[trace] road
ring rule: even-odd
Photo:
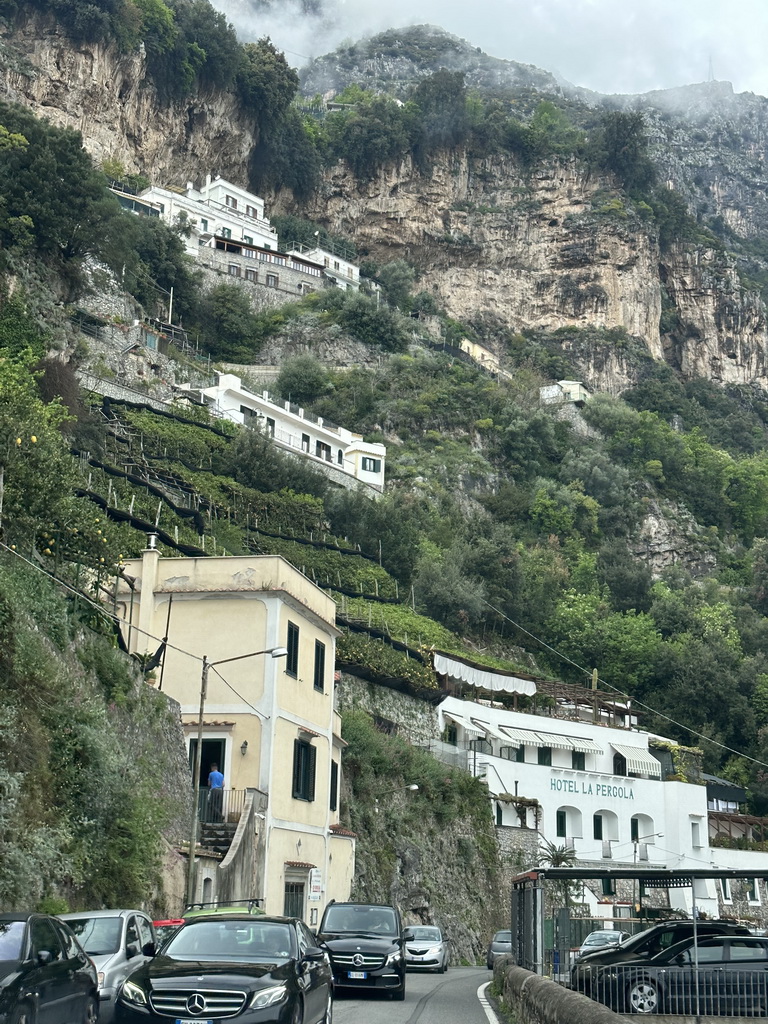
[[[405,1002],[395,1002],[383,994],[360,994],[343,990],[337,992],[334,1008],[334,1024],[495,1024],[497,1018],[491,1009],[486,1010],[478,998],[478,988],[491,980],[491,972],[475,967],[450,968],[446,975],[409,973],[407,977]]]

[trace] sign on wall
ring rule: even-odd
[[[314,868],[309,871],[309,888],[308,899],[311,901],[319,901],[321,898],[322,884],[322,878],[320,869]]]

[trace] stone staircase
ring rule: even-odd
[[[226,856],[232,843],[238,826],[237,823],[217,822],[203,822],[201,826],[199,844],[204,848]]]

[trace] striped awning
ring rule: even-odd
[[[539,745],[545,747],[549,747],[555,749],[560,749],[571,750],[575,749],[573,742],[570,738],[561,734],[553,734],[538,732],[540,738]]]
[[[460,659],[438,652],[433,653],[433,664],[436,672],[467,683],[471,686],[492,692],[500,691],[533,695],[536,691],[536,686],[533,680],[521,678],[511,673],[470,664]]]
[[[514,728],[505,726],[500,726],[513,745],[520,746],[532,746],[537,747],[543,745],[539,735],[535,731]]]
[[[475,726],[482,728],[488,740],[494,739],[508,745],[508,738],[501,732],[497,726],[479,719],[473,718],[472,721]]]
[[[634,746],[625,745],[611,742],[611,747],[626,759],[628,771],[638,774],[647,774],[661,779],[661,764],[647,749]]]
[[[603,753],[603,748],[590,739],[581,737],[570,737],[574,750],[585,753],[592,753],[599,754]]]
[[[444,718],[450,722],[464,729],[465,733],[474,737],[480,737],[484,735],[484,730],[467,719],[446,711],[442,713]]]

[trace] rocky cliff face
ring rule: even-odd
[[[482,322],[498,337],[524,329],[582,328],[581,341],[562,340],[589,386],[616,394],[631,384],[638,365],[621,344],[605,344],[594,338],[594,328],[622,328],[652,359],[666,359],[686,375],[768,387],[768,328],[764,303],[749,285],[755,266],[768,267],[768,193],[768,101],[751,95],[735,96],[725,82],[630,98],[578,97],[582,102],[643,107],[649,124],[654,151],[663,177],[689,200],[690,208],[742,237],[720,250],[687,244],[661,254],[653,227],[618,198],[613,182],[593,176],[576,159],[557,160],[529,175],[509,154],[476,159],[463,152],[441,154],[426,172],[408,160],[380,171],[372,180],[359,183],[343,165],[329,169],[317,195],[301,208],[288,194],[268,197],[270,213],[291,210],[354,238],[360,250],[382,263],[403,257],[419,269],[421,283],[457,320]],[[0,35],[0,96],[29,105],[36,113],[81,131],[86,145],[97,160],[111,157],[157,181],[179,183],[213,172],[245,185],[256,131],[231,94],[199,95],[186,104],[161,105],[146,72],[144,55],[122,56],[112,47],[75,45],[52,24],[33,17],[13,37]],[[553,78],[475,54],[466,44],[426,29],[403,49],[393,37],[390,53],[351,46],[345,58],[349,67],[326,61],[307,74],[306,83],[322,88],[310,75],[331,74],[336,88],[360,68],[393,84],[413,77],[420,54],[444,61],[447,54],[476,77],[502,75],[506,88],[561,92]]]
[[[246,183],[249,155],[257,140],[253,121],[244,115],[234,96],[220,93],[199,94],[186,103],[162,105],[152,84],[147,78],[145,54],[121,55],[113,45],[73,43],[52,20],[33,15],[11,35],[0,25],[0,96],[8,101],[22,103],[57,125],[81,131],[86,147],[96,160],[117,159],[130,171],[142,173],[159,183],[185,183],[209,172]]]

